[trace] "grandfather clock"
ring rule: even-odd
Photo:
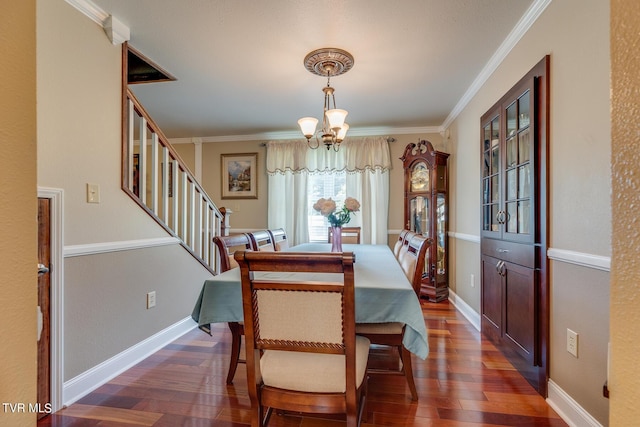
[[[417,143],[408,144],[402,157],[404,172],[404,214],[405,228],[433,239],[433,244],[427,249],[421,289],[421,296],[425,296],[432,302],[438,302],[448,298],[448,245],[447,241],[448,221],[448,176],[447,161],[449,154],[434,150],[430,141],[422,140]]]

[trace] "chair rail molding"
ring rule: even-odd
[[[454,232],[450,231],[448,234],[449,236],[459,240],[461,240],[479,244],[480,242],[480,236],[478,235],[474,235],[462,233]]]
[[[180,240],[175,237],[161,237],[157,238],[153,238],[133,240],[124,241],[106,242],[74,245],[64,246],[64,258],[70,257],[90,255],[138,249],[149,248],[159,246],[164,246],[176,244],[180,244]]]
[[[608,272],[610,271],[611,257],[591,254],[574,251],[555,248],[549,248],[547,251],[547,257],[554,261],[563,262]]]

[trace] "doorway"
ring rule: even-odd
[[[39,408],[49,408],[51,403],[51,349],[50,336],[51,332],[50,319],[51,315],[50,302],[51,294],[50,290],[51,286],[51,243],[50,198],[38,198],[38,312],[37,376],[37,400]],[[46,411],[38,411],[38,420],[47,415]]]
[[[37,415],[39,419],[62,408],[63,404],[63,360],[62,356],[63,326],[62,322],[63,312],[63,235],[62,231],[63,217],[63,189],[38,188],[38,305],[40,310],[38,352],[37,351],[38,368],[37,399],[42,412]]]

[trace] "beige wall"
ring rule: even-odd
[[[550,248],[590,255],[610,256],[610,173],[607,160],[610,154],[609,91],[609,11],[607,2],[595,0],[566,0],[552,2],[451,126],[452,154],[454,158],[452,218],[451,228],[454,232],[479,236],[479,166],[480,116],[547,53],[551,56],[550,190]],[[550,378],[601,423],[608,424],[608,400],[602,397],[602,386],[606,378],[609,308],[609,276],[607,272],[553,260],[550,265],[551,277],[551,313]],[[474,251],[470,242],[457,241],[454,262],[456,274],[455,292],[479,313],[479,286],[472,288],[469,283],[470,273],[480,277],[479,248]],[[578,360],[565,351],[567,327],[580,334]]]
[[[68,249],[77,245],[95,245],[124,242],[167,237],[167,233],[121,190],[121,46],[112,45],[102,28],[63,0],[43,0],[37,2],[38,27],[37,37],[38,186],[63,189],[64,221],[64,247]],[[67,257],[64,261],[64,380],[67,381],[166,328],[190,316],[203,282],[211,274],[180,246],[176,244],[169,246]],[[99,184],[101,203],[92,205],[86,202],[86,183]],[[152,309],[146,309],[146,293],[156,290],[157,306]]]
[[[640,223],[638,219],[638,207],[640,203],[640,120],[640,72],[640,59],[638,52],[640,45],[640,4],[635,0],[612,0],[611,5],[611,37],[613,41],[611,49],[612,80],[612,108],[613,234],[613,250],[611,286],[611,318],[612,370],[609,384],[611,395],[611,426],[636,425],[640,419],[640,406],[638,402],[640,386],[640,369],[637,361],[640,338],[640,309],[638,305],[638,297],[640,293]]]
[[[27,405],[36,403],[36,330],[37,282],[36,267],[37,263],[36,246],[37,239],[36,146],[36,62],[35,49],[36,37],[35,0],[26,0],[18,2],[2,2],[0,9],[0,54],[4,59],[0,64],[0,142],[4,154],[0,157],[0,236],[0,329],[0,402]],[[35,424],[36,414],[27,412],[15,413],[0,408],[0,426],[31,426]]]
[[[65,1],[38,1],[38,13],[41,19],[38,24],[38,185],[64,189],[65,231],[65,245],[71,245],[166,236],[165,232],[146,216],[120,188],[121,151],[121,88],[121,45],[113,46],[101,28]],[[86,204],[86,183],[99,184],[101,204]],[[116,219],[126,218],[125,222]]]
[[[266,148],[261,146],[262,141],[236,141],[232,142],[202,143],[202,184],[204,189],[218,206],[232,209],[231,223],[232,229],[249,230],[267,228],[267,206],[268,176],[266,172]],[[258,199],[221,199],[221,178],[220,174],[221,160],[221,154],[232,153],[258,153],[258,167],[259,171],[258,186]],[[439,133],[391,135],[396,141],[390,144],[392,170],[390,174],[390,203],[388,227],[392,232],[389,238],[391,243],[397,238],[397,234],[403,227],[403,191],[404,179],[402,163],[399,159],[402,155],[407,144],[416,142],[421,139],[430,140],[436,150],[447,152],[447,145]],[[173,146],[188,165],[196,165],[194,145],[190,143],[180,143]]]

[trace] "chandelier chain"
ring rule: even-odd
[[[298,122],[310,148],[315,149],[320,147],[320,138],[328,151],[331,147],[337,152],[350,126],[344,122],[348,112],[337,108],[335,98],[335,90],[330,84],[330,78],[344,73],[350,70],[353,65],[353,55],[343,50],[335,48],[324,48],[312,51],[304,58],[304,64],[308,71],[321,76],[326,74],[328,84],[323,88],[324,98],[324,104],[322,122],[322,128],[316,132],[318,120],[312,117],[301,118]],[[312,144],[311,139],[315,136],[316,143]]]

